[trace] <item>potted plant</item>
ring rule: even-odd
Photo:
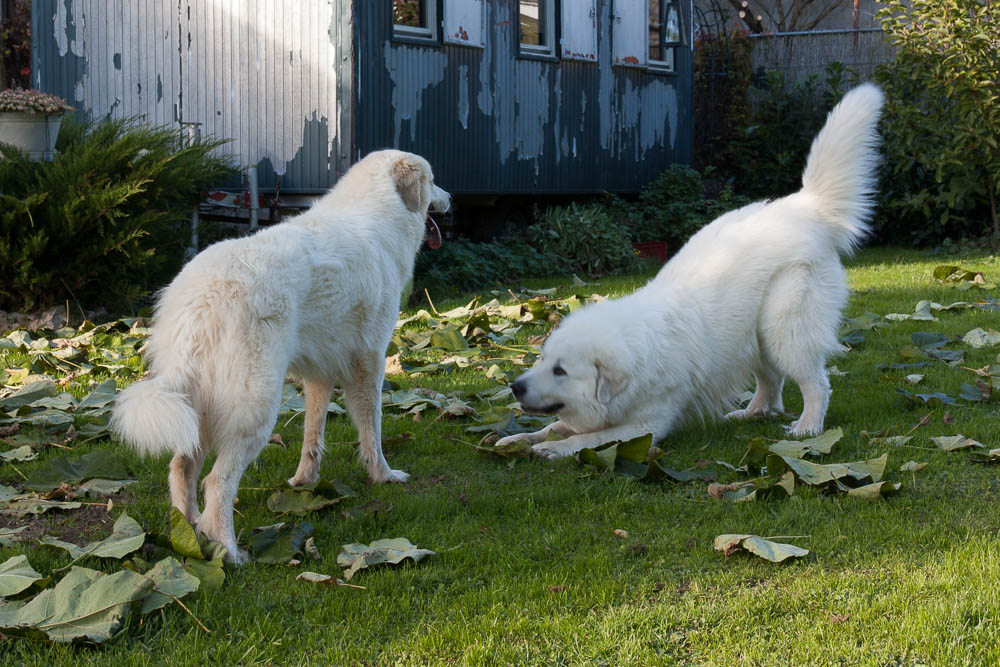
[[[26,153],[30,159],[51,161],[54,157],[55,144],[64,111],[72,109],[62,98],[41,91],[14,88],[0,91],[0,143],[11,144]]]

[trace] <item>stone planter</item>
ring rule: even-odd
[[[43,160],[50,161],[54,159],[56,141],[63,116],[62,112],[49,114],[39,113],[11,112],[0,112],[0,143],[12,144],[27,154],[30,160]]]

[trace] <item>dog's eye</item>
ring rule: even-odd
[[[557,365],[553,369],[553,374],[557,376],[565,376],[566,372],[562,367]]]

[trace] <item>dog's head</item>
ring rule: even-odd
[[[439,247],[441,242],[440,232],[435,222],[429,216],[429,212],[446,213],[450,208],[451,195],[435,184],[432,170],[426,159],[411,153],[397,152],[392,158],[390,169],[395,189],[406,208],[410,211],[419,214],[426,222],[426,236],[428,244],[434,248]]]
[[[620,367],[621,356],[620,343],[601,336],[589,336],[587,320],[569,317],[555,330],[546,342],[538,363],[510,386],[523,410],[529,414],[555,414],[575,432],[591,432],[601,430],[609,424],[609,416],[616,411],[615,404],[627,385],[628,376]]]

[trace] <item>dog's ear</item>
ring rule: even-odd
[[[627,379],[625,375],[605,364],[597,361],[596,365],[597,373],[596,392],[597,400],[603,405],[609,404],[612,399],[624,389],[627,383]]]
[[[425,211],[428,205],[426,187],[427,174],[423,164],[412,156],[402,156],[392,164],[392,175],[397,191],[408,210],[415,212]]]

